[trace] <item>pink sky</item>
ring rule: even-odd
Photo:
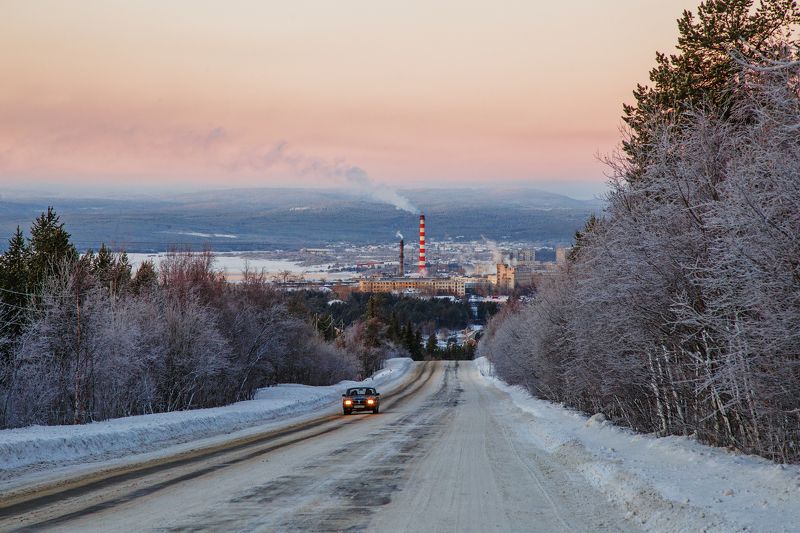
[[[457,1],[296,0],[291,2],[170,0],[146,2],[6,0],[0,22],[0,185],[37,183],[202,186],[338,185],[342,178],[330,169],[353,164],[366,170],[374,181],[395,185],[515,182],[530,184],[558,181],[602,183],[604,168],[595,155],[612,151],[618,142],[622,101],[629,101],[636,82],[645,82],[656,50],[671,50],[676,40],[676,17],[697,2],[671,0]]]

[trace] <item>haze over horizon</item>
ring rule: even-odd
[[[671,51],[675,41],[677,16],[696,2],[623,0],[609,4],[582,0],[566,6],[543,2],[414,2],[392,5],[357,0],[344,4],[308,0],[286,4],[240,1],[215,5],[184,0],[167,3],[88,2],[77,5],[45,0],[7,2],[0,25],[0,69],[9,76],[0,87],[0,184],[8,188],[175,190],[263,186],[370,187],[380,194],[393,187],[508,184],[530,186],[579,198],[591,198],[604,189],[604,167],[596,155],[610,153],[618,143],[622,102],[630,101],[635,83],[645,83],[656,50]]]

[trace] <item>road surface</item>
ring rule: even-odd
[[[635,525],[630,523],[580,476],[525,440],[525,426],[536,421],[513,406],[504,393],[484,383],[472,362],[426,362],[409,385],[384,398],[380,415],[325,416],[313,422],[226,445],[201,453],[85,481],[77,486],[69,484],[13,501],[0,501],[0,530],[45,528],[58,531],[374,531],[396,532],[635,531]]]

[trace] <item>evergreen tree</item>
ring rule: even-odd
[[[412,325],[410,321],[406,321],[403,330],[403,345],[413,357],[414,351],[414,333]]]
[[[131,280],[131,267],[128,261],[127,254],[123,253],[119,254],[114,254],[103,242],[96,256],[92,256],[91,260],[92,270],[94,274],[103,286],[113,295],[118,295],[128,284]]]
[[[377,293],[370,295],[367,303],[366,318],[367,320],[374,319],[382,319],[382,307],[383,301],[381,295]]]
[[[92,257],[92,269],[97,277],[101,282],[105,282],[109,276],[115,262],[114,254],[103,242],[97,254],[98,255]]]
[[[112,293],[119,294],[128,286],[131,280],[131,274],[132,270],[127,253],[123,252],[116,255],[111,277],[109,289]]]
[[[402,340],[402,330],[399,319],[396,312],[392,311],[390,318],[387,332],[387,336],[394,344],[400,344]]]
[[[6,333],[10,338],[15,338],[22,332],[22,324],[25,319],[24,312],[31,300],[27,295],[29,272],[28,268],[29,254],[22,231],[18,225],[15,233],[9,241],[8,249],[0,258],[0,300],[0,317],[5,325],[0,333]]]
[[[61,263],[65,261],[72,262],[77,260],[78,255],[70,240],[70,235],[64,228],[64,224],[60,222],[60,218],[52,207],[48,207],[47,212],[37,217],[31,228],[31,236],[29,240],[29,251],[30,255],[29,268],[29,287],[33,290],[37,290],[45,278],[53,274]]]
[[[386,332],[381,316],[381,295],[377,294],[372,294],[369,298],[366,311],[364,317],[364,345],[369,348],[376,348],[380,347]]]
[[[583,229],[575,232],[575,243],[569,252],[567,260],[574,263],[579,257],[582,250],[587,244],[589,238],[595,230],[599,229],[600,221],[595,214],[591,214],[584,226]]]
[[[147,260],[140,264],[140,265],[130,284],[130,290],[135,294],[139,294],[143,292],[149,292],[158,286],[158,274],[154,262],[150,260]]]
[[[427,340],[425,349],[426,353],[429,358],[435,358],[438,353],[438,347],[437,338],[435,333],[431,333]]]
[[[12,305],[25,306],[27,302],[25,295],[28,291],[28,270],[29,252],[22,231],[18,225],[15,233],[9,241],[8,249],[0,258],[0,287],[6,290],[2,295],[2,300]]]
[[[740,68],[736,60],[741,57],[758,62],[773,58],[782,58],[789,40],[800,21],[800,11],[795,0],[761,0],[757,8],[753,9],[754,0],[706,0],[697,8],[697,15],[685,10],[678,22],[678,54],[656,53],[657,66],[650,71],[651,85],[638,85],[634,93],[635,103],[623,105],[623,119],[631,129],[631,138],[623,142],[623,148],[636,168],[629,179],[637,179],[647,163],[652,149],[648,132],[654,123],[668,119],[680,119],[686,112],[696,108],[707,107],[723,116],[727,115],[734,105],[733,95],[740,82]]]
[[[754,10],[754,0],[707,0],[699,5],[696,15],[686,9],[678,21],[678,54],[656,53],[656,66],[649,73],[651,85],[638,85],[634,93],[635,104],[623,104],[623,120],[630,128],[630,136],[621,144],[631,164],[624,177],[629,182],[640,180],[649,163],[655,145],[650,137],[654,125],[675,121],[680,124],[687,113],[697,109],[707,109],[722,117],[730,119],[730,112],[736,104],[737,91],[743,89],[741,65],[737,62],[742,59],[759,63],[774,59],[785,59],[787,41],[796,44],[792,39],[800,24],[800,11],[795,0],[761,0]],[[576,246],[570,254],[570,261],[575,262],[587,235],[598,229],[594,216],[576,236]]]
[[[377,318],[370,318],[365,321],[364,326],[364,345],[369,348],[376,348],[380,347],[384,331],[382,322]]]
[[[412,353],[415,359],[422,359],[423,353],[423,348],[422,335],[421,330],[416,330],[414,334],[414,349]]]

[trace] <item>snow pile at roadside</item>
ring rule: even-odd
[[[259,389],[254,400],[240,402],[222,407],[126,417],[84,425],[66,426],[34,426],[16,429],[0,430],[0,464],[4,474],[13,469],[50,464],[69,464],[94,459],[104,459],[153,450],[164,446],[231,432],[257,425],[263,422],[305,414],[337,405],[344,388],[361,384],[384,388],[403,378],[413,366],[410,358],[387,359],[385,367],[363,382],[344,381],[335,385],[318,387],[293,384],[285,384]]]
[[[519,430],[536,446],[552,454],[557,460],[570,466],[629,513],[629,517],[651,531],[800,531],[800,466],[776,464],[760,457],[744,455],[701,444],[691,438],[644,435],[611,424],[599,413],[591,417],[532,396],[520,387],[508,385],[494,376],[491,363],[484,358],[478,358],[475,365],[488,383],[508,393],[516,405],[531,416],[532,421]]]

